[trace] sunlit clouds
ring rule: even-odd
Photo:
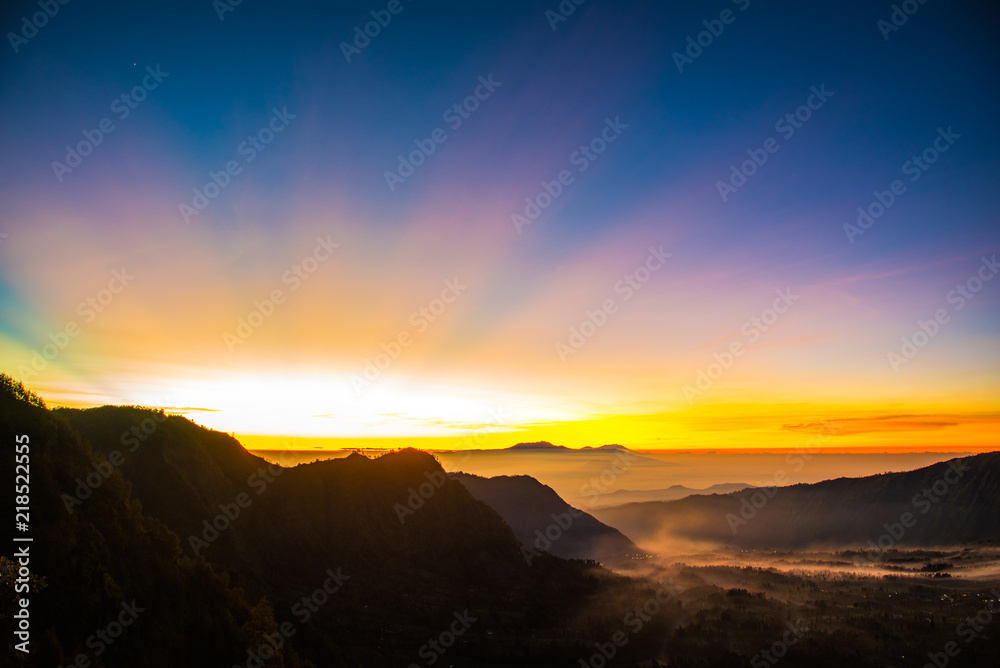
[[[331,4],[291,38],[265,36],[274,18],[246,5],[219,24],[177,15],[194,46],[181,48],[165,37],[138,39],[142,31],[74,32],[54,22],[46,31],[86,62],[31,44],[0,94],[0,117],[17,133],[6,142],[0,208],[0,360],[7,371],[57,405],[152,404],[242,437],[330,439],[325,446],[371,439],[445,447],[478,432],[482,448],[540,439],[575,446],[621,443],[636,448],[795,448],[800,425],[842,419],[837,447],[907,449],[988,448],[998,401],[1000,281],[985,282],[960,308],[948,297],[998,253],[994,115],[981,96],[993,81],[967,52],[908,51],[907,68],[881,74],[865,64],[884,45],[879,34],[844,57],[838,16],[812,21],[808,58],[783,60],[755,30],[782,22],[756,5],[682,73],[671,58],[704,13],[682,22],[664,6],[625,9],[592,5],[554,32],[541,14],[513,3],[450,16],[433,7],[405,12],[374,42],[346,63],[337,35],[349,34],[359,15]],[[843,229],[944,126],[963,136],[852,244]],[[140,81],[147,65],[170,73],[70,172],[57,179],[51,168]],[[773,135],[781,144],[738,190],[721,199],[716,184]],[[825,99],[787,141],[774,124],[810,99],[821,89]],[[942,308],[949,317],[904,364],[891,359]],[[920,87],[922,66],[949,67],[962,86],[929,92]],[[238,27],[261,29],[257,42]]]

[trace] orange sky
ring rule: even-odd
[[[575,447],[619,443],[635,449],[795,449],[808,437],[808,425],[828,419],[839,420],[840,430],[824,447],[889,451],[995,450],[1000,404],[993,341],[972,312],[896,372],[884,357],[908,322],[907,308],[872,297],[895,277],[860,277],[804,283],[793,289],[799,299],[764,332],[744,327],[773,307],[785,281],[747,279],[733,284],[733,272],[754,275],[751,267],[690,265],[676,255],[649,280],[650,288],[625,302],[578,351],[563,361],[555,348],[593,305],[613,294],[618,277],[646,261],[649,245],[625,234],[562,265],[516,307],[490,320],[489,266],[484,255],[455,270],[434,272],[411,258],[435,250],[419,241],[429,229],[409,239],[379,265],[393,267],[392,276],[381,275],[354,254],[332,255],[301,283],[283,281],[286,270],[314,252],[324,227],[277,246],[251,237],[239,251],[219,250],[208,232],[157,241],[170,251],[149,248],[142,231],[120,233],[113,248],[90,238],[76,223],[63,224],[65,243],[38,261],[7,253],[4,268],[36,308],[17,315],[0,337],[0,355],[5,369],[56,405],[140,404],[168,408],[207,426],[239,435],[251,447],[273,447],[272,437],[314,439],[308,447],[336,448],[364,444],[434,448],[506,447],[520,441],[546,440]],[[280,289],[285,300],[238,345],[227,341],[251,306]],[[108,286],[113,271],[125,268],[136,278],[92,317],[79,306]],[[35,356],[72,324],[80,329],[49,361]],[[468,287],[446,304],[435,302],[455,278]],[[19,244],[44,245],[45,234],[23,231]],[[396,358],[373,374],[373,366],[402,339]],[[617,268],[593,275],[593,252]],[[347,226],[334,235],[345,246],[358,243]],[[125,266],[112,258],[130,253],[141,260]],[[187,256],[183,273],[165,258]],[[742,343],[742,355],[726,358],[734,343]],[[24,341],[13,332],[42,332]],[[420,313],[441,307],[432,321]],[[959,272],[969,258],[953,261]],[[869,292],[850,289],[860,281]]]
[[[0,91],[0,115],[8,132],[0,192],[0,368],[57,405],[141,404],[165,408],[259,445],[287,438],[322,439],[321,447],[361,443],[468,447],[474,434],[490,449],[538,438],[576,447],[617,442],[637,449],[795,449],[819,420],[836,419],[843,428],[824,447],[894,450],[995,449],[1000,400],[1000,246],[996,168],[995,76],[982,57],[996,42],[987,26],[956,18],[955,49],[932,49],[904,39],[887,46],[869,21],[870,41],[845,51],[838,46],[862,24],[847,14],[828,24],[798,26],[831,48],[802,49],[797,31],[784,31],[790,42],[750,39],[759,55],[790,67],[762,68],[743,58],[744,42],[722,40],[684,74],[669,55],[687,37],[671,3],[594,3],[557,31],[519,3],[472,3],[460,14],[429,6],[410,17],[410,30],[439,32],[451,48],[413,49],[409,39],[381,39],[353,64],[345,62],[329,26],[355,24],[338,3],[325,3],[328,14],[277,40],[249,43],[227,28],[210,39],[181,40],[135,28],[171,58],[158,65],[95,33],[66,28],[88,47],[61,51],[34,43],[20,53]],[[123,119],[107,102],[137,85],[137,74],[159,65],[171,74]],[[109,113],[116,129],[75,167],[56,169]],[[447,111],[460,100],[476,107],[454,124]],[[927,94],[931,70],[951,94]],[[266,147],[244,151],[255,130]]]

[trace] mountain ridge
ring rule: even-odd
[[[606,525],[584,511],[574,507],[563,499],[550,487],[527,475],[486,477],[460,472],[450,472],[450,476],[463,484],[473,496],[498,512],[511,527],[522,544],[565,558],[588,559],[615,564],[623,564],[630,555],[635,555],[641,550],[618,530]]]
[[[945,461],[911,471],[852,478],[838,478],[810,484],[803,483],[785,487],[753,488],[727,494],[692,495],[679,500],[632,503],[592,511],[596,518],[629,534],[642,547],[679,540],[711,543],[747,549],[797,549],[809,547],[863,547],[877,541],[900,522],[912,521],[899,538],[892,538],[892,544],[915,546],[955,545],[982,540],[1000,540],[1000,451]]]
[[[746,483],[720,483],[704,488],[692,488],[681,484],[677,484],[664,488],[648,490],[635,490],[625,489],[610,491],[601,495],[596,499],[592,508],[604,508],[639,502],[676,500],[693,495],[726,494],[757,486]]]
[[[349,665],[394,666],[407,659],[431,633],[447,627],[449,611],[467,609],[484,622],[465,636],[486,656],[505,651],[519,634],[532,633],[575,618],[569,611],[584,605],[597,592],[622,586],[616,576],[581,562],[569,562],[545,553],[528,563],[511,528],[490,506],[474,498],[460,482],[451,480],[431,454],[407,448],[371,459],[359,454],[283,468],[250,454],[232,436],[200,427],[188,419],[139,408],[106,407],[94,409],[60,409],[54,412],[89,444],[99,461],[121,460],[112,475],[129,487],[132,498],[176,535],[186,558],[204,560],[242,590],[271,602],[276,618],[325,579],[325,573],[342,571],[349,579],[296,638],[294,649],[305,657],[332,656]],[[148,426],[138,447],[125,446],[135,426]]]

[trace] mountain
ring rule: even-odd
[[[48,552],[38,565],[62,610],[82,610],[80,619],[67,614],[37,625],[59,639],[51,665],[58,665],[85,648],[81,644],[109,613],[110,602],[119,596],[158,601],[148,627],[137,625],[122,647],[148,642],[162,661],[176,656],[176,665],[232,665],[246,661],[254,639],[289,621],[296,631],[281,651],[285,667],[297,666],[300,656],[322,666],[409,666],[429,639],[438,637],[463,610],[479,621],[447,655],[453,660],[510,661],[531,667],[552,660],[569,662],[577,650],[551,638],[603,636],[614,632],[614,619],[584,628],[580,609],[624,586],[625,580],[581,561],[569,562],[544,553],[527,560],[513,531],[496,512],[447,475],[432,455],[409,449],[371,459],[358,455],[282,469],[248,453],[233,437],[201,427],[184,418],[135,407],[48,410],[5,395],[4,438],[12,445],[14,432],[48,433],[34,423],[45,423],[50,434],[32,464],[40,479],[32,493],[48,507],[38,512],[46,532],[35,539]],[[323,608],[302,622],[302,601],[332,581],[339,583],[335,594],[323,594]],[[217,649],[198,656],[196,640]],[[202,626],[186,635],[180,630],[197,622]],[[107,593],[92,594],[94,583]]]
[[[744,483],[724,483],[715,485],[702,489],[691,488],[683,485],[673,485],[667,488],[648,490],[618,490],[597,496],[594,500],[593,508],[604,508],[631,503],[654,501],[671,501],[698,494],[725,494],[750,488],[755,486]]]
[[[555,445],[547,441],[539,441],[537,442],[522,442],[509,447],[501,449],[501,451],[523,451],[527,450],[544,451],[566,451],[570,452],[585,451],[613,451],[631,453],[632,451],[626,447],[618,444],[609,444],[596,447],[590,446],[585,446],[577,449],[569,448],[565,446]]]
[[[536,442],[519,443],[504,449],[505,450],[516,450],[520,451],[529,450],[559,450],[566,451],[571,449],[564,446],[553,445],[552,443],[545,441]]]
[[[606,563],[623,563],[629,555],[635,555],[641,550],[620,532],[602,523],[592,516],[571,506],[552,489],[529,476],[500,476],[488,478],[465,473],[450,473],[451,478],[459,481],[477,499],[484,502],[499,513],[513,529],[514,534],[521,543],[565,558],[590,559]]]
[[[0,373],[0,441],[10,466],[0,467],[3,489],[14,490],[16,451],[28,470],[28,530],[18,537],[31,537],[31,543],[6,540],[0,567],[0,625],[12,665],[62,666],[82,655],[94,666],[123,665],[142,667],[165,665],[231,665],[243,655],[246,647],[259,645],[264,634],[277,632],[273,609],[263,597],[250,597],[204,560],[185,554],[178,536],[144,509],[120,474],[109,472],[68,423],[47,409],[41,399]],[[16,600],[26,595],[14,588],[14,559],[24,559],[30,569],[30,658],[13,650]],[[133,625],[110,644],[94,634],[124,616]],[[283,651],[284,664],[290,668],[302,665],[296,653]],[[78,507],[65,502],[78,489],[89,494]],[[27,547],[28,557],[17,554]]]
[[[539,442],[519,445],[504,449],[449,451],[435,453],[448,471],[461,471],[487,477],[528,475],[552,487],[560,497],[576,508],[589,508],[597,502],[597,497],[612,490],[627,481],[636,486],[661,486],[664,480],[676,481],[679,464],[639,453],[616,444],[576,449]]]
[[[947,461],[913,471],[858,478],[843,478],[816,483],[774,488],[749,489],[724,495],[698,495],[667,502],[634,503],[592,511],[598,519],[625,532],[643,548],[652,549],[681,541],[697,541],[752,549],[792,549],[810,547],[865,547],[920,546],[936,546],[1000,540],[1000,453],[990,453]]]
[[[947,646],[955,637],[955,621],[978,615],[989,600],[984,580],[914,573],[913,580],[809,576],[765,568],[647,564],[653,577],[623,577],[585,562],[525,551],[510,523],[466,487],[484,486],[498,508],[537,502],[536,513],[546,513],[566,537],[584,521],[561,528],[572,509],[550,489],[529,478],[452,480],[431,455],[407,449],[372,459],[358,455],[282,469],[246,452],[234,438],[159,411],[130,407],[49,411],[41,399],[0,373],[0,446],[11,464],[27,452],[30,482],[30,530],[17,535],[30,538],[31,656],[14,651],[20,582],[15,553],[22,544],[7,539],[0,557],[0,626],[11,656],[2,665],[115,667],[224,666],[267,668],[434,666],[478,667],[603,665],[636,668],[656,665],[707,666],[763,665],[761,648],[777,648],[791,619],[809,631],[782,659],[791,666],[888,665],[899,657]],[[672,503],[626,505],[606,512],[649,506],[686,521],[682,510],[711,502],[723,504],[700,516],[728,525],[724,508],[756,507],[736,535],[771,522],[773,535],[805,536],[819,522],[832,521],[843,530],[874,513],[909,506],[905,537],[997,537],[997,454],[968,458],[904,474],[683,499]],[[985,637],[961,648],[970,665],[996,665],[998,649]],[[17,467],[0,466],[0,484],[14,488]],[[946,559],[965,563],[970,550],[964,546]],[[927,555],[927,566],[944,567],[940,554]],[[594,520],[599,536],[610,532]]]

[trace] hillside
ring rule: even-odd
[[[0,374],[0,437],[9,466],[0,467],[3,489],[13,490],[15,438],[27,436],[30,477],[30,532],[30,570],[38,579],[30,596],[32,663],[25,663],[24,655],[13,651],[14,576],[4,563],[0,593],[0,628],[15,665],[58,666],[82,654],[92,666],[231,665],[242,657],[247,646],[259,644],[264,633],[275,633],[274,611],[266,601],[233,587],[206,562],[186,554],[177,535],[145,510],[118,473],[104,479],[95,470],[93,453],[66,422],[47,410],[41,400]],[[136,612],[133,626],[112,644],[104,645],[92,635],[116,619],[134,599]],[[84,479],[102,481],[84,502],[69,512],[61,495],[74,493]],[[291,651],[283,651],[286,667],[301,664]],[[14,548],[4,548],[5,560],[12,557]]]
[[[566,558],[591,559],[610,564],[624,562],[626,555],[639,553],[639,549],[621,532],[602,523],[591,515],[571,506],[549,487],[529,476],[500,476],[487,478],[464,473],[450,473],[451,477],[461,482],[475,498],[486,503],[500,514],[513,530],[515,536],[525,545],[541,548],[552,554]]]
[[[512,635],[565,626],[587,599],[614,581],[581,563],[569,563],[546,554],[528,564],[511,529],[493,509],[473,498],[461,483],[449,479],[433,456],[410,449],[371,459],[358,455],[283,469],[250,454],[232,437],[200,427],[184,418],[131,407],[105,407],[86,410],[59,409],[55,414],[75,429],[100,457],[123,459],[112,477],[119,476],[148,515],[162,521],[179,539],[181,552],[188,558],[202,557],[252,596],[266,596],[274,607],[276,621],[294,620],[294,604],[323,583],[329,570],[350,578],[289,644],[306,657],[333,656],[349,665],[393,666],[411,660],[430,635],[440,633],[456,610],[472,610],[480,622],[465,638],[478,657],[509,650]]]
[[[632,503],[639,503],[653,501],[671,501],[681,499],[691,495],[724,494],[749,488],[755,486],[744,483],[722,483],[699,489],[677,484],[666,488],[645,490],[614,490],[598,496],[594,499],[593,508],[604,508]]]
[[[862,478],[843,478],[816,483],[764,489],[749,489],[724,495],[700,495],[669,502],[635,503],[592,511],[598,519],[625,532],[643,548],[652,549],[681,541],[707,542],[742,548],[787,549],[810,547],[865,547],[871,541],[891,546],[936,546],[1000,540],[1000,453],[989,453],[940,463],[908,472],[884,474]]]

